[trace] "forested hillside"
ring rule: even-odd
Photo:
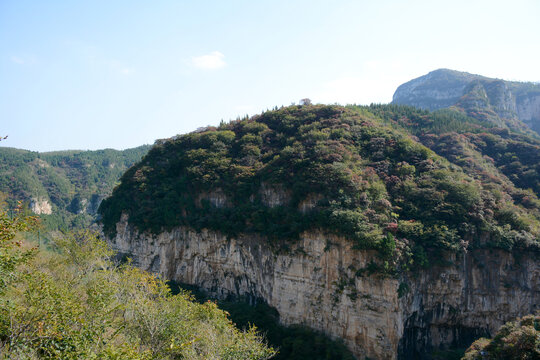
[[[143,160],[127,171],[111,197],[103,202],[100,208],[106,232],[112,235],[122,213],[127,213],[131,224],[140,230],[157,233],[183,224],[197,229],[209,228],[234,236],[240,233],[256,233],[283,246],[283,240],[293,241],[306,229],[320,229],[350,238],[357,248],[378,250],[386,271],[393,272],[396,266],[406,269],[426,266],[442,252],[484,247],[539,251],[540,217],[538,160],[540,144],[536,139],[448,110],[433,113],[404,106],[384,105],[367,107],[314,105],[286,107],[157,143]]]
[[[87,226],[94,218],[98,207],[103,198],[109,195],[120,177],[132,164],[139,160],[151,147],[146,145],[122,151],[109,149],[94,151],[64,151],[41,153],[5,147],[0,147],[0,191],[2,198],[9,208],[13,208],[17,201],[21,201],[36,213],[41,215],[46,226],[50,229],[64,229]]]
[[[296,105],[282,108],[157,142],[145,157],[123,175],[112,196],[102,202],[99,212],[110,241],[144,268],[203,287],[215,294],[243,294],[261,296],[280,312],[334,336],[341,337],[355,356],[376,356],[399,352],[398,357],[414,356],[432,358],[437,354],[455,355],[479,336],[493,332],[500,318],[488,315],[496,308],[512,308],[513,317],[529,313],[535,305],[515,299],[508,305],[498,293],[523,291],[523,296],[537,296],[526,291],[536,286],[535,277],[505,270],[536,272],[535,264],[540,254],[539,140],[522,131],[515,131],[483,118],[474,118],[452,108],[431,112],[401,105],[342,106]],[[396,336],[357,339],[359,329],[344,333],[339,328],[356,318],[359,326],[382,316],[392,319],[388,327],[379,322],[374,328],[386,334],[397,328]],[[351,318],[335,320],[333,307],[349,313]],[[440,271],[448,271],[452,283],[438,283]],[[324,308],[304,299],[307,295],[319,298]],[[218,277],[224,288],[206,276],[206,272]],[[451,286],[449,299],[439,299]],[[262,319],[268,318],[271,308],[262,311]],[[494,278],[483,287],[476,282]],[[486,295],[495,305],[485,307]],[[396,301],[401,315],[392,313]],[[264,321],[261,325],[273,330],[271,323]],[[284,292],[267,293],[277,287]],[[301,336],[295,340],[301,348]],[[337,349],[329,343],[325,349]]]

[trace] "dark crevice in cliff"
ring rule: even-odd
[[[415,312],[406,320],[403,336],[399,342],[398,353],[398,359],[402,360],[409,359],[415,359],[428,360],[442,358],[435,355],[444,352],[458,354],[469,346],[477,339],[481,337],[490,337],[489,331],[484,328],[476,328],[450,323],[438,324],[437,319],[443,318],[444,312],[444,306],[438,306],[434,310]]]

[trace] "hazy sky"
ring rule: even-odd
[[[417,1],[276,1],[133,1],[50,1],[0,0],[0,135],[10,135],[1,145],[40,151],[70,149],[129,148],[212,124],[294,102],[306,97],[321,103],[389,103],[396,86],[438,68],[448,68],[511,80],[540,81],[540,0],[488,1],[439,1],[435,0]]]

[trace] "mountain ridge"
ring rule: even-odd
[[[537,136],[540,132],[540,84],[531,82],[522,82],[502,80],[448,69],[439,69],[400,85],[394,93],[392,103],[414,106],[431,111],[444,108],[453,107],[469,115],[490,121],[500,126],[507,127],[520,131],[533,130]]]
[[[79,226],[87,226],[94,221],[101,200],[110,194],[116,182],[125,170],[142,157],[149,149],[150,145],[143,145],[135,148],[123,150],[106,149],[98,150],[71,150],[44,152],[39,152],[9,147],[0,147],[0,192],[3,193],[2,200],[8,208],[14,208],[18,200],[26,203],[31,210],[42,217],[47,228],[55,229],[66,229],[75,224]]]

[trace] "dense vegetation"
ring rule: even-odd
[[[52,252],[34,248],[27,248],[16,239],[17,232],[27,229],[32,219],[18,214],[12,219],[4,212],[0,212],[0,359],[230,359],[269,359],[275,352],[267,347],[253,328],[242,331],[235,328],[225,313],[212,302],[198,304],[186,293],[172,295],[169,287],[156,277],[129,265],[117,266],[110,261],[112,253],[104,242],[87,232],[56,239]]]
[[[530,149],[538,146],[534,139],[508,132],[506,138],[499,128],[451,111],[430,114],[410,107],[394,106],[351,107],[311,105],[286,107],[157,143],[141,161],[125,173],[111,197],[100,206],[105,231],[112,236],[122,213],[129,215],[129,222],[141,231],[160,232],[180,225],[218,230],[233,237],[241,232],[262,234],[274,243],[287,247],[280,240],[297,238],[302,231],[315,228],[345,236],[353,241],[357,248],[377,249],[385,267],[397,262],[405,268],[428,266],[431,254],[485,246],[539,250],[540,203],[535,192],[519,188],[520,182],[512,183],[502,172],[513,169],[505,166],[507,145],[497,164],[498,147],[485,145],[486,152],[492,151],[493,162],[482,155],[480,142],[472,148],[480,158],[468,157],[465,165],[448,155],[450,151],[434,138],[447,136],[458,139],[463,133],[465,139],[492,139],[501,145],[506,140],[525,172],[531,171],[529,181],[535,182],[538,177]],[[520,141],[530,147],[525,149],[515,146]],[[482,174],[483,168],[493,173]],[[435,152],[420,142],[428,144]]]
[[[465,360],[485,360],[514,359],[527,360],[540,359],[540,314],[535,315],[529,315],[506,324],[497,332],[493,339],[482,338],[474,342],[469,348],[463,358]]]
[[[0,194],[9,207],[14,207],[18,201],[22,201],[29,206],[34,203],[46,202],[51,206],[52,214],[41,214],[44,225],[49,229],[57,229],[66,230],[73,227],[81,228],[87,226],[94,220],[96,211],[102,199],[110,194],[117,181],[127,168],[140,159],[148,150],[151,146],[141,146],[136,148],[120,151],[110,149],[94,151],[65,151],[41,153],[11,148],[0,147]]]
[[[504,128],[499,128],[488,122],[466,116],[459,112],[448,109],[439,110],[432,113],[415,109],[411,107],[391,105],[371,105],[371,110],[391,125],[401,127],[417,137],[420,142],[460,167],[470,175],[480,179],[484,182],[506,184],[504,188],[513,194],[513,198],[519,202],[521,198],[527,197],[527,191],[533,191],[537,197],[540,196],[540,140],[522,133],[516,133]],[[528,197],[531,202],[534,198]]]

